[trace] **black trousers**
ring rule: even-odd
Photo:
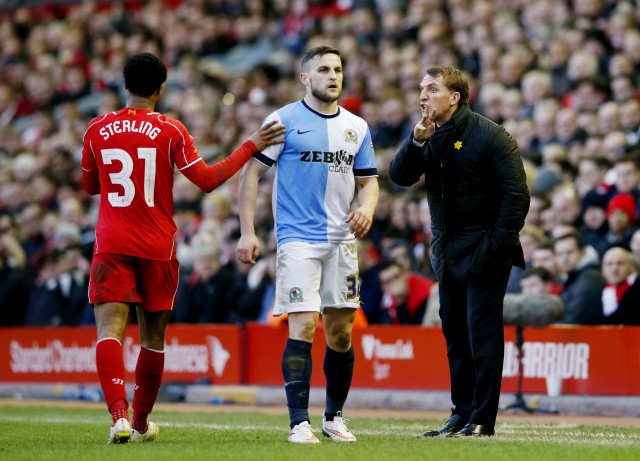
[[[440,306],[440,314],[443,332],[446,340],[451,382],[451,396],[454,407],[453,412],[467,418],[469,423],[478,424],[493,428],[497,417],[501,385],[504,354],[503,303],[511,267],[511,260],[490,264],[486,271],[467,282],[458,281],[446,267],[442,279],[439,284]]]

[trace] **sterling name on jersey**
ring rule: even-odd
[[[340,107],[334,115],[327,115],[316,112],[302,100],[282,108],[271,114],[265,121],[278,120],[287,127],[284,144],[272,145],[253,158],[268,167],[277,164],[273,192],[273,207],[276,233],[279,245],[292,241],[340,243],[356,239],[344,221],[351,210],[356,192],[355,177],[377,177],[376,162],[368,124],[361,118]]]

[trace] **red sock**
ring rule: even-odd
[[[130,426],[137,431],[142,434],[146,433],[148,426],[148,422],[147,418],[148,414],[144,413],[139,413],[134,410],[134,418]]]
[[[111,406],[110,411],[112,415],[112,422],[114,423],[122,418],[129,420],[128,404],[126,401],[118,400]]]
[[[128,406],[124,378],[125,373],[122,346],[120,342],[114,338],[106,338],[97,342],[96,347],[96,366],[106,403],[112,415],[113,422],[123,417],[128,419]]]
[[[164,366],[164,351],[157,351],[141,347],[136,367],[135,374],[134,398],[132,406],[134,410],[132,427],[142,433],[146,432],[147,426],[147,416],[152,410],[158,394],[162,378]]]

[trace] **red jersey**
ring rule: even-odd
[[[91,194],[100,193],[100,205],[96,231],[95,253],[116,253],[157,260],[175,259],[176,251],[174,241],[176,226],[173,220],[174,203],[173,198],[174,173],[176,168],[181,171],[203,190],[210,191],[234,174],[257,150],[252,142],[248,141],[228,158],[213,166],[207,167],[195,147],[193,139],[183,124],[160,113],[142,109],[125,108],[119,111],[94,118],[90,123],[84,136],[82,157],[83,181],[86,190]]]

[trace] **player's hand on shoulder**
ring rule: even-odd
[[[261,151],[270,146],[276,144],[284,143],[284,136],[286,132],[285,126],[277,122],[277,120],[272,120],[261,127],[252,134],[249,139],[255,144],[259,151]]]
[[[242,234],[239,240],[236,251],[237,253],[237,257],[240,262],[247,264],[255,264],[260,252],[260,245],[258,240],[255,234],[251,235]]]

